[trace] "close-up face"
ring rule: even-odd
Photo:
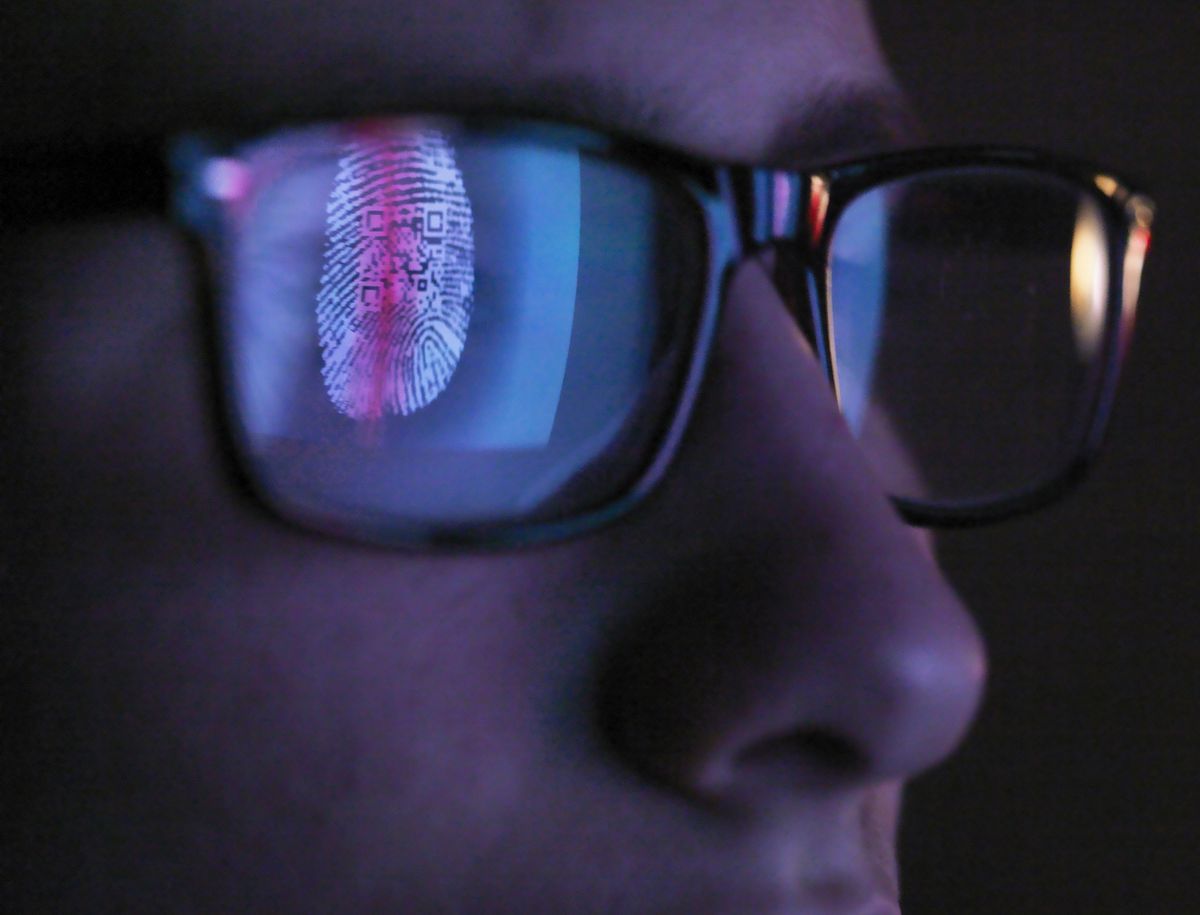
[[[661,482],[624,516],[573,537],[520,547],[401,549],[306,529],[263,508],[229,466],[207,311],[222,281],[194,238],[135,192],[102,213],[64,201],[3,231],[5,456],[22,485],[9,488],[13,537],[5,547],[5,634],[27,714],[19,725],[19,890],[37,911],[380,911],[414,913],[837,913],[873,915],[899,911],[895,840],[903,783],[949,756],[967,731],[984,687],[985,654],[973,623],[935,564],[929,538],[903,522],[836,403],[827,376],[760,258],[746,259],[724,279],[721,316],[690,419]],[[104,185],[105,150],[200,130],[255,135],[406,113],[499,114],[580,124],[702,160],[797,169],[877,153],[906,141],[907,116],[860,4],[823,0],[788,3],[456,2],[434,5],[364,1],[349,5],[209,4],[107,14],[102,28],[57,31],[56,53],[79,63],[69,76],[34,75],[6,127],[5,148],[37,151],[86,174],[70,186]],[[25,47],[49,27],[31,12]]]

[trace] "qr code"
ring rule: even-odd
[[[328,396],[338,411],[354,419],[376,420],[386,415],[408,415],[432,403],[446,387],[454,373],[466,343],[474,292],[474,245],[471,208],[449,139],[437,130],[397,122],[366,125],[357,130],[340,160],[327,210],[323,268],[317,300],[317,324],[322,356],[322,376]]]

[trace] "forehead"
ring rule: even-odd
[[[821,145],[870,146],[879,121],[886,133],[894,94],[863,4],[846,0],[694,0],[444,0],[437,2],[394,0],[219,0],[113,5],[104,0],[83,0],[65,23],[30,0],[9,17],[15,25],[3,84],[21,95],[6,97],[1,140],[14,144],[87,138],[125,139],[195,126],[265,127],[273,123],[408,109],[491,110],[569,118],[635,134],[704,155],[733,159],[774,158],[781,144],[819,155]]]

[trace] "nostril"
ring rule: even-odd
[[[739,754],[734,764],[752,767],[784,763],[831,775],[853,776],[866,770],[869,766],[868,757],[856,743],[829,728],[813,727],[785,735],[760,740]]]

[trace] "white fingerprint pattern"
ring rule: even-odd
[[[323,363],[322,374],[327,394],[338,411],[357,420],[377,420],[386,414],[408,415],[432,403],[448,385],[464,348],[472,309],[474,284],[474,250],[471,209],[450,141],[438,130],[396,122],[358,127],[340,161],[327,211],[323,269],[317,300],[317,325]]]

